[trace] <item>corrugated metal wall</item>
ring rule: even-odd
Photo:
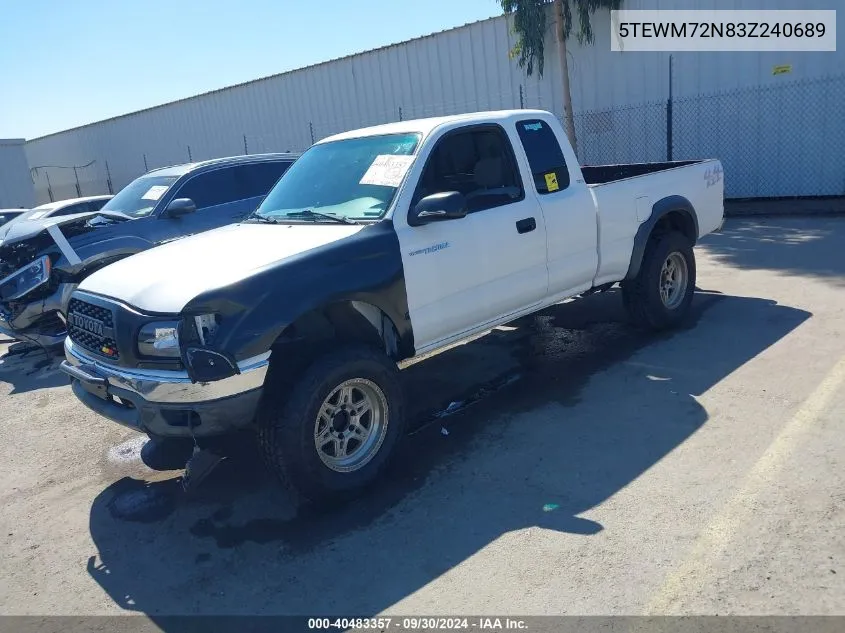
[[[0,139],[0,208],[16,208],[20,207],[29,208],[35,205],[35,195],[25,152],[24,139]]]
[[[394,120],[497,108],[536,107],[562,113],[558,64],[550,35],[544,78],[526,76],[508,54],[515,41],[507,18],[503,16],[411,41],[260,80],[30,141],[26,147],[30,165],[83,165],[95,160],[91,166],[76,171],[83,194],[107,192],[109,179],[115,192],[148,168],[231,154],[304,150],[312,141],[342,130]],[[811,155],[826,138],[845,139],[845,120],[832,125],[839,107],[827,96],[826,84],[818,83],[813,94],[823,100],[813,105],[802,99],[786,112],[794,117],[802,106],[834,108],[821,114],[827,126],[805,128],[816,119],[801,118],[784,123],[781,111],[754,93],[788,86],[784,99],[803,94],[801,81],[845,73],[845,55],[838,53],[687,53],[674,55],[674,95],[688,106],[683,112],[683,130],[673,125],[679,155],[730,157],[726,164],[728,193],[734,196],[809,195],[845,193],[845,174],[832,173],[819,180],[804,178],[794,186],[782,178],[768,179],[750,172],[735,180],[730,170],[763,170],[760,161],[745,155],[735,157],[737,132],[714,146],[712,130],[729,131],[747,119],[772,118],[761,132],[753,131],[768,157],[774,150]],[[610,15],[606,13],[595,16],[596,44],[585,48],[573,42],[570,47],[570,69],[582,160],[589,163],[666,159],[666,101],[669,91],[669,55],[661,53],[615,53],[610,51]],[[627,0],[626,8],[795,8],[790,0],[687,0]],[[39,202],[48,200],[46,173],[56,199],[76,194],[73,169],[36,171],[36,189]],[[728,95],[739,90],[751,90],[744,99],[695,102],[713,94]],[[801,127],[800,134],[790,134],[788,140],[801,146],[782,150],[784,125]],[[709,109],[701,115],[709,127],[699,130],[692,103]],[[772,76],[773,65],[792,64],[792,74]],[[795,165],[780,159],[772,168],[791,169]],[[824,0],[830,5],[813,8],[836,8],[842,0]],[[756,111],[765,105],[770,111]]]

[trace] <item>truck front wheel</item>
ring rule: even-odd
[[[671,328],[681,322],[688,312],[693,296],[696,280],[696,266],[692,245],[682,233],[672,232],[660,236],[652,237],[647,244],[639,272],[636,278],[622,282],[623,300],[629,314],[636,325],[656,330]]]
[[[298,494],[313,502],[331,501],[353,495],[370,485],[382,471],[404,433],[404,410],[403,395],[396,364],[384,354],[367,346],[351,345],[319,357],[290,386],[274,385],[272,371],[265,386],[265,396],[258,414],[259,441],[265,460],[272,471]]]

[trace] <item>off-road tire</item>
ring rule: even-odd
[[[404,399],[397,366],[387,355],[369,346],[352,344],[321,355],[308,365],[297,381],[282,380],[283,384],[275,385],[271,370],[257,417],[259,447],[266,465],[301,500],[319,504],[352,498],[367,488],[377,479],[394,453],[405,432]],[[361,377],[376,384],[385,396],[388,408],[386,433],[380,447],[370,461],[355,471],[340,473],[325,465],[318,454],[314,437],[317,414],[324,401],[343,381]]]
[[[692,301],[696,282],[696,265],[692,245],[687,237],[677,231],[649,238],[638,274],[634,279],[624,281],[621,285],[624,304],[632,321],[636,326],[653,330],[665,330],[679,325],[687,315]],[[676,306],[669,308],[662,301],[660,293],[661,273],[663,265],[672,253],[679,253],[686,263],[687,278],[684,296]]]

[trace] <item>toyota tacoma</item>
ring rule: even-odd
[[[194,438],[194,442],[240,429],[255,429],[266,461],[279,476],[306,499],[326,500],[370,485],[389,460],[405,430],[405,406],[397,363],[434,351],[569,298],[618,284],[634,322],[652,330],[673,327],[687,315],[697,279],[693,248],[701,237],[719,228],[723,219],[723,179],[718,159],[581,168],[557,118],[545,111],[515,110],[400,122],[338,134],[314,144],[284,175],[248,220],[143,252],[104,268],[84,280],[70,298],[63,370],[71,376],[74,394],[86,405],[109,419],[158,438]]]

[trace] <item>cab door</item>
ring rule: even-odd
[[[562,130],[557,123],[554,128],[546,120],[539,118],[516,119],[515,128],[532,175],[531,192],[540,205],[546,226],[546,247],[548,252],[549,296],[563,298],[591,287],[598,268],[598,221],[596,204],[578,168],[570,170],[568,163],[577,166],[577,160],[568,142],[555,136],[555,127],[562,136]]]
[[[410,203],[394,212],[394,223],[402,251],[409,310],[417,353],[435,347],[466,332],[538,303],[545,297],[548,281],[546,265],[546,231],[543,217],[533,195],[528,195],[513,150],[512,139],[499,124],[481,124],[461,127],[447,131],[433,144],[428,156],[420,156],[425,163]],[[436,221],[420,226],[410,226],[407,222],[407,212],[424,196],[454,191],[464,194],[468,212],[465,218]]]

